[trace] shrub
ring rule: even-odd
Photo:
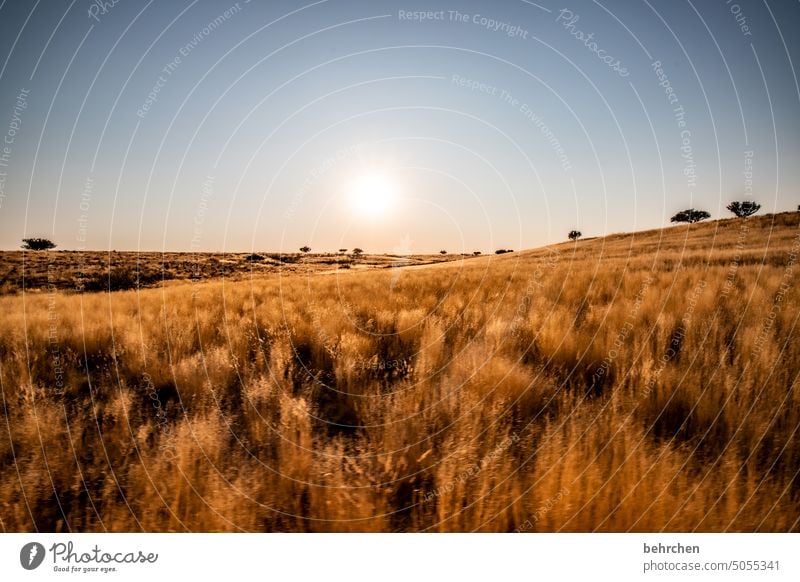
[[[581,231],[575,230],[571,230],[568,234],[569,241],[570,240],[575,241],[580,238],[582,235]]]
[[[49,250],[55,248],[57,245],[50,240],[45,238],[26,238],[22,239],[22,249],[36,251]]]
[[[138,270],[125,267],[126,268],[112,268],[107,272],[94,274],[90,277],[83,280],[82,289],[89,292],[110,291],[122,291],[135,289],[148,286],[156,282],[162,278],[162,275],[156,272],[143,272]]]
[[[267,256],[272,259],[278,261],[282,263],[289,264],[297,263],[300,258],[296,255],[279,254],[275,253],[276,254],[268,254]]]
[[[671,222],[682,223],[695,223],[710,218],[710,214],[705,211],[693,209],[687,209],[677,213],[671,218]]]
[[[743,202],[733,201],[726,208],[738,217],[742,218],[750,216],[756,213],[762,206],[754,201],[741,201]]]

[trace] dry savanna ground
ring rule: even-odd
[[[785,213],[600,238],[500,256],[488,256],[421,268],[346,270],[327,277],[311,272],[269,273],[235,282],[212,280],[127,291],[15,293],[0,297],[0,384],[5,421],[0,430],[0,526],[5,531],[794,531],[800,530],[800,415],[797,260],[800,249],[800,213]]]
[[[212,279],[235,281],[273,274],[332,272],[338,270],[357,270],[431,264],[465,258],[460,254],[413,255],[354,255],[349,251],[336,253],[209,253],[89,251],[54,251],[50,252],[0,251],[0,295],[27,291],[34,292],[54,289],[67,292],[128,290]]]

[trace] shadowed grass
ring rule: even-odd
[[[800,514],[800,418],[797,266],[799,214],[787,213],[601,238],[536,250],[404,270],[347,271],[337,275],[273,275],[236,283],[212,281],[117,293],[41,293],[0,297],[0,383],[5,420],[0,435],[0,524],[11,531],[798,531]]]

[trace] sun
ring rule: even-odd
[[[377,173],[370,173],[361,175],[354,179],[349,188],[350,201],[354,211],[362,216],[374,218],[385,214],[391,207],[396,194],[396,188],[394,184],[385,174]]]

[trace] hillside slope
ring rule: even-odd
[[[323,277],[303,274],[102,294],[41,293],[0,297],[0,386],[8,423],[0,435],[0,521],[6,531],[624,531],[800,531],[800,415],[797,266],[800,214],[788,213],[608,237],[424,268],[382,269]]]

